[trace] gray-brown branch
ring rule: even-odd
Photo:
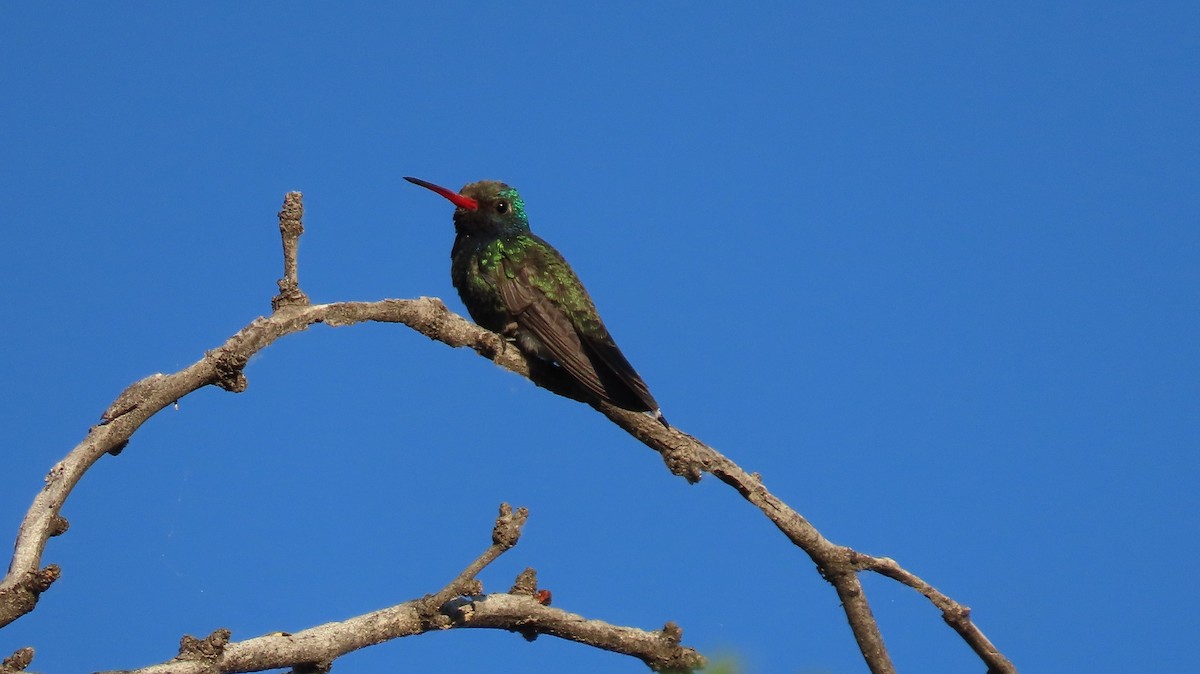
[[[108,672],[103,674],[227,674],[289,668],[296,672],[328,671],[336,657],[386,641],[438,630],[472,627],[484,627],[519,632],[526,636],[545,634],[638,657],[654,669],[689,671],[705,666],[704,657],[663,633],[606,624],[545,606],[535,598],[536,588],[515,588],[508,593],[484,594],[476,575],[517,542],[528,513],[523,509],[513,510],[503,503],[493,531],[492,546],[439,592],[343,621],[328,623],[293,633],[280,632],[232,643],[229,630],[219,629],[203,639],[183,637],[179,655],[167,662],[138,669]]]
[[[284,303],[271,316],[257,319],[195,363],[174,375],[155,374],[130,386],[103,415],[101,424],[91,428],[84,440],[51,470],[42,489],[21,525],[9,574],[0,583],[0,627],[33,609],[39,594],[58,576],[57,566],[39,566],[47,539],[66,530],[66,523],[60,513],[63,503],[84,472],[103,455],[120,451],[143,422],[167,405],[204,386],[215,385],[238,393],[247,387],[243,369],[252,356],[281,337],[304,330],[317,322],[340,327],[368,321],[403,324],[432,339],[456,348],[467,347],[500,366],[560,395],[581,399],[569,382],[543,374],[531,377],[530,366],[522,354],[500,337],[449,311],[439,298],[322,304]],[[957,603],[888,558],[869,556],[825,539],[811,523],[769,491],[758,474],[750,474],[716,450],[676,428],[668,429],[649,417],[600,402],[587,403],[662,456],[670,471],[694,483],[707,472],[730,486],[761,511],[791,541],[812,559],[822,576],[834,586],[865,660],[873,674],[891,674],[895,671],[857,575],[864,570],[879,573],[917,590],[939,609],[945,622],[965,640],[994,674],[1017,672],[1015,667],[992,644],[970,618],[970,608]],[[286,201],[280,224],[289,211]],[[298,201],[298,192],[288,195]]]

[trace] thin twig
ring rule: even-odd
[[[298,273],[298,241],[304,230],[302,221],[303,211],[302,196],[300,192],[290,192],[286,194],[283,207],[279,214],[279,222],[283,247],[284,275],[278,282],[280,293],[272,299],[272,308],[277,311],[281,306],[309,304],[309,297],[299,288]]]

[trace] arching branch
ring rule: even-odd
[[[484,627],[518,632],[528,639],[545,634],[638,657],[658,672],[668,670],[690,671],[705,666],[704,657],[661,632],[650,632],[588,619],[550,607],[539,601],[536,586],[520,583],[507,593],[485,594],[476,574],[517,543],[528,513],[523,509],[513,510],[504,503],[493,530],[492,545],[460,574],[438,592],[371,613],[293,633],[280,632],[232,643],[229,630],[219,629],[203,639],[183,637],[179,655],[167,662],[134,670],[113,671],[102,674],[227,674],[289,668],[296,672],[328,671],[334,660],[350,652],[398,638],[447,629]],[[528,570],[521,575],[526,579],[534,575]]]
[[[301,331],[318,322],[340,327],[367,321],[400,323],[451,347],[467,347],[500,366],[558,394],[579,400],[584,397],[566,380],[550,369],[530,365],[521,353],[498,336],[449,311],[438,298],[309,305],[296,280],[296,239],[301,231],[299,193],[290,193],[280,214],[285,254],[285,271],[272,315],[257,319],[195,363],[174,375],[155,374],[130,386],[103,415],[101,424],[91,428],[83,441],[52,469],[21,526],[9,572],[0,584],[0,627],[33,609],[39,595],[59,575],[56,566],[40,567],[46,541],[67,529],[60,509],[84,472],[102,456],[119,452],[144,421],[167,405],[204,386],[215,385],[237,393],[247,386],[243,370],[251,356],[285,335]],[[647,416],[593,401],[588,403],[660,455],[671,472],[695,483],[706,473],[714,475],[759,509],[788,539],[811,558],[824,578],[834,586],[865,660],[874,674],[895,672],[858,576],[863,571],[877,572],[922,592],[942,614],[944,620],[971,646],[992,673],[1016,672],[1014,665],[1002,655],[970,619],[970,609],[954,601],[887,558],[869,556],[825,539],[811,523],[771,493],[757,474],[751,474],[708,445],[676,428],[668,429]]]

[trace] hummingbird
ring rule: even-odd
[[[408,181],[442,195],[456,206],[453,216],[456,234],[451,253],[451,280],[466,308],[478,325],[511,339],[526,356],[558,366],[592,395],[621,409],[647,413],[669,428],[659,406],[643,380],[616,345],[582,283],[560,253],[531,231],[524,203],[517,190],[501,182],[486,180],[467,184],[458,193],[418,178],[404,177]]]

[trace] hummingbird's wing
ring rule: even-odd
[[[586,295],[568,298],[555,291],[563,289],[561,282],[541,264],[521,264],[505,270],[497,284],[498,294],[520,329],[526,330],[540,342],[551,358],[587,389],[598,397],[619,407],[636,411],[654,411],[659,408],[644,382],[613,341]],[[564,268],[575,286],[583,288],[559,256],[554,262],[562,263],[555,272],[562,275]],[[574,311],[562,307],[573,300],[587,304]],[[596,317],[582,326],[584,313]],[[552,299],[548,293],[560,296]]]

